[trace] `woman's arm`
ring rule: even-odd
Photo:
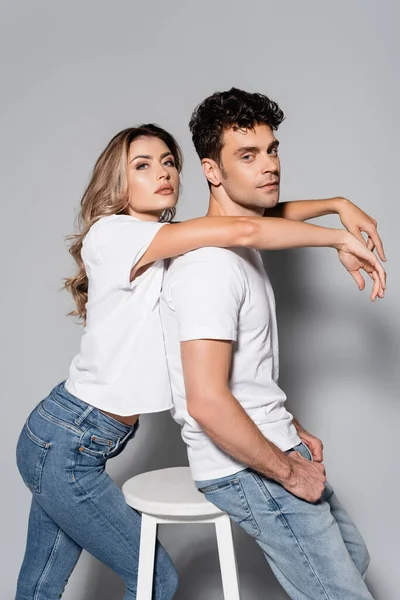
[[[338,214],[343,226],[358,239],[365,244],[366,243],[361,233],[364,232],[368,235],[367,245],[370,250],[376,249],[381,260],[386,260],[381,239],[377,231],[377,221],[363,211],[348,199],[341,197],[327,198],[329,199],[292,201],[280,203],[273,208],[265,210],[265,217],[272,217],[284,218],[292,220],[304,221],[326,215],[333,214]]]
[[[339,197],[332,197],[334,198],[309,200],[298,200],[278,203],[275,207],[265,210],[265,216],[270,217],[286,218],[292,220],[303,221],[331,214],[339,214],[341,205],[347,199]]]
[[[359,268],[365,269],[369,274],[376,272],[379,282],[375,280],[374,291],[380,297],[385,287],[385,272],[374,254],[369,250],[351,234],[343,230],[326,228],[292,220],[266,217],[237,217],[213,216],[192,219],[185,222],[167,225],[161,228],[145,253],[131,271],[131,281],[146,266],[158,260],[173,257],[203,247],[248,247],[269,250],[276,250],[300,247],[332,247],[338,250],[343,264],[352,275],[361,289],[364,287],[360,279]],[[342,257],[352,258],[350,268]],[[358,274],[355,278],[355,270]]]

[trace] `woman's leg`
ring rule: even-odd
[[[40,506],[35,497],[33,497],[30,510],[26,550],[17,585],[16,600],[35,600],[39,598],[45,600],[53,600],[61,597],[67,582],[83,549],[63,531]]]
[[[68,402],[68,395],[53,392],[53,396],[46,399],[33,411],[20,437],[17,451],[18,465],[25,482],[31,490],[37,503],[50,520],[79,547],[85,549],[120,575],[126,583],[126,600],[135,600],[136,592],[141,516],[127,505],[121,491],[105,471],[106,460],[120,452],[135,431],[98,411],[87,406],[79,406],[80,401]],[[172,562],[165,550],[158,541],[156,551],[153,600],[171,600],[177,588],[177,574]],[[24,581],[30,579],[36,572],[36,586],[39,581],[38,572],[42,579],[41,586],[54,592],[54,596],[36,594],[35,600],[57,600],[65,580],[65,576],[62,583],[57,569],[42,560],[35,570],[22,568],[18,589],[23,589]],[[62,545],[53,547],[54,565],[63,560],[64,552]],[[36,543],[43,544],[47,535],[45,530]]]

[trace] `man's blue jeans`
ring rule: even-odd
[[[17,464],[24,481],[33,494],[29,521],[26,551],[18,582],[16,600],[58,600],[83,548],[114,570],[126,583],[125,600],[136,599],[137,575],[141,520],[140,515],[126,504],[122,492],[105,471],[106,461],[120,453],[137,429],[137,424],[130,428],[73,396],[60,384],[31,413],[20,435],[17,447]],[[158,542],[156,552],[153,600],[172,600],[177,587],[177,576],[175,568],[163,547]]]
[[[309,503],[295,496],[274,481],[263,477],[249,468],[233,475],[208,481],[197,481],[196,485],[205,495],[208,500],[224,511],[250,535],[254,538],[261,548],[275,575],[292,600],[372,600],[363,578],[369,563],[369,555],[363,539],[336,496],[331,486],[327,483],[321,500],[315,503]],[[303,443],[293,448],[305,458],[311,459],[310,451]]]

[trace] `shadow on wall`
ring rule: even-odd
[[[374,319],[369,318],[363,308],[357,309],[352,302],[339,301],[336,293],[334,301],[324,305],[320,297],[316,299],[308,285],[314,274],[312,267],[313,260],[306,250],[269,253],[264,259],[276,296],[280,338],[281,370],[281,384],[290,399],[295,395],[296,413],[301,416],[302,406],[306,402],[311,372],[316,372],[321,380],[334,376],[351,377],[357,362],[357,376],[386,381],[387,386],[396,385],[396,340],[383,321],[382,313],[376,312]],[[161,540],[169,550],[180,574],[180,586],[175,600],[223,600],[222,590],[215,537],[212,531],[198,532],[190,526],[173,526],[161,529]],[[187,464],[186,450],[180,435],[180,430],[168,413],[144,416],[136,438],[122,455],[109,463],[109,472],[118,485],[138,473],[167,467]],[[260,549],[253,540],[235,525],[234,532],[242,588],[248,600],[257,600],[265,594],[278,600],[284,600],[287,596],[273,576]],[[106,600],[123,597],[124,586],[120,579],[101,563],[92,562],[84,581],[88,582],[84,600]],[[323,298],[334,284],[328,271],[320,285],[325,287]],[[341,342],[342,331],[350,341],[345,350]],[[380,357],[378,362],[373,350],[378,344]],[[349,286],[354,285],[349,276]],[[358,352],[353,352],[353,342]],[[362,298],[364,305],[369,300]],[[312,290],[317,289],[314,281]]]
[[[372,287],[370,278],[366,277],[366,288],[355,303],[353,293],[356,285],[349,274],[343,285],[344,295],[334,292],[336,285],[336,272],[344,268],[338,263],[335,267],[335,273],[330,272],[331,256],[324,271],[315,262],[315,250],[290,250],[263,254],[263,259],[274,289],[276,299],[280,348],[280,385],[287,394],[289,407],[295,396],[296,402],[296,412],[306,400],[311,377],[316,372],[320,381],[362,379],[375,383],[385,381],[386,390],[397,391],[399,383],[397,364],[399,344],[394,331],[389,328],[384,312],[384,301],[377,299],[371,319],[369,294]],[[350,287],[348,293],[345,284]]]
[[[198,544],[196,540],[195,552],[186,559],[178,557],[177,562],[180,574],[180,585],[175,600],[224,600],[223,595],[216,541],[215,536],[211,530],[208,537]],[[267,596],[276,600],[287,600],[288,597],[275,578],[264,558],[262,551],[250,537],[234,523],[234,539],[240,576],[240,586],[245,595],[246,600],[258,600],[262,597]],[[192,539],[195,539],[195,531]]]

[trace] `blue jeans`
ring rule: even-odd
[[[196,482],[197,487],[203,492],[208,500],[225,512],[249,534],[254,538],[261,548],[275,575],[292,600],[372,600],[363,578],[369,563],[369,555],[363,539],[336,496],[331,486],[327,483],[321,500],[315,503],[309,503],[293,495],[275,481],[263,477],[249,468],[233,475],[213,480]],[[302,443],[294,448],[305,458],[311,460],[310,450]]]
[[[17,446],[17,464],[23,480],[32,493],[26,550],[18,581],[16,600],[55,600],[61,598],[65,586],[83,548],[112,569],[126,582],[125,600],[134,600],[136,595],[141,519],[140,515],[126,504],[122,492],[105,471],[106,460],[119,454],[136,432],[138,423],[131,427],[119,422],[70,394],[61,383],[31,413],[20,435]],[[153,600],[172,600],[177,587],[177,575],[174,565],[162,545],[158,542],[156,551]]]

